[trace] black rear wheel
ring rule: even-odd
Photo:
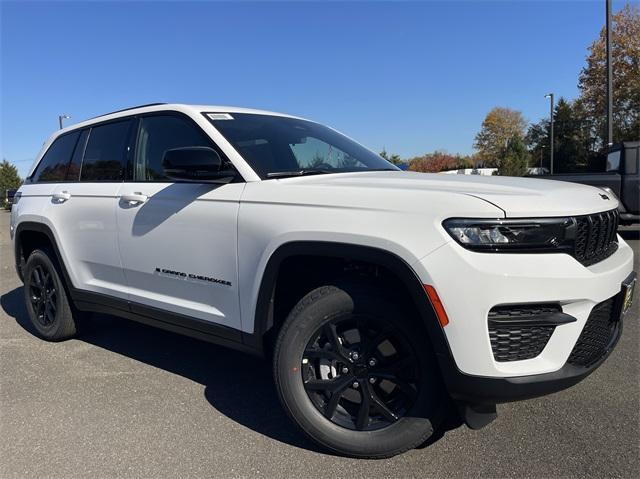
[[[446,397],[426,335],[416,323],[409,320],[404,310],[385,297],[383,292],[355,284],[344,283],[338,286],[323,286],[306,295],[291,312],[280,332],[274,358],[274,372],[281,400],[289,415],[313,440],[338,453],[351,456],[377,458],[392,456],[417,446],[429,438],[444,416]]]
[[[26,305],[30,320],[39,336],[49,341],[60,341],[76,335],[76,324],[70,304],[61,278],[59,274],[53,254],[47,249],[36,249],[29,256],[24,267],[24,288]]]

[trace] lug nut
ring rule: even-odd
[[[357,352],[353,352],[351,355],[352,359],[354,360],[358,360],[359,358],[359,354]]]
[[[376,362],[375,358],[370,358],[368,362],[369,366],[373,367],[374,366],[378,363]]]
[[[376,381],[377,380],[373,377],[372,377],[370,378],[369,379],[369,383],[374,384]]]
[[[350,371],[349,370],[347,367],[343,367],[342,369],[342,373],[345,374],[346,374]]]
[[[359,388],[359,384],[357,381],[353,383],[352,386],[355,389]]]

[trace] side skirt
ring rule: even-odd
[[[70,291],[75,307],[79,310],[113,315],[169,331],[262,357],[264,352],[257,346],[260,342],[248,334],[233,328],[226,327],[188,316],[170,312],[149,306],[124,300],[99,293],[78,290],[74,288]]]

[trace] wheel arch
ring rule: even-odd
[[[34,248],[35,244],[30,244],[27,238],[35,239],[39,237],[46,240],[48,244],[54,252],[57,263],[61,270],[65,284],[66,289],[72,288],[73,285],[71,281],[60,251],[57,242],[55,235],[49,226],[43,223],[29,221],[25,221],[18,224],[15,231],[14,240],[15,265],[17,273],[21,280],[24,281],[22,271],[28,256],[24,254],[26,249],[29,254]]]
[[[421,281],[415,272],[408,263],[396,254],[384,249],[369,246],[345,243],[320,241],[293,241],[281,245],[272,253],[267,262],[263,273],[256,301],[254,319],[254,332],[250,335],[254,340],[262,342],[274,325],[274,294],[281,266],[285,261],[298,256],[312,256],[335,259],[343,259],[363,262],[382,267],[393,273],[402,282],[401,286],[411,299],[412,305],[418,313],[436,355],[444,354],[448,355],[449,351],[447,343],[432,306]]]

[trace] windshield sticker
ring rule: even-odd
[[[226,113],[208,113],[207,116],[212,120],[232,120],[234,119],[230,114]]]

